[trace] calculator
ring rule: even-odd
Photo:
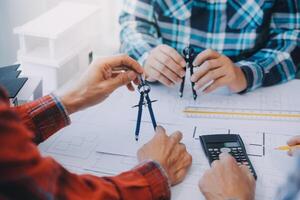
[[[252,164],[249,159],[248,155],[247,155],[245,147],[240,135],[234,134],[218,134],[214,135],[203,135],[199,137],[201,142],[201,145],[208,159],[210,164],[215,160],[219,160],[219,154],[223,153],[221,152],[226,152],[232,155],[236,160],[239,165],[246,165],[254,177],[256,181],[257,177],[257,176]]]

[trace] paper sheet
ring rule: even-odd
[[[183,140],[193,157],[193,163],[184,182],[172,188],[172,199],[180,200],[186,199],[195,200],[203,199],[197,184],[205,170],[209,168],[208,162],[200,146],[199,135],[208,134],[240,134],[243,139],[250,158],[258,175],[256,200],[274,199],[277,188],[285,179],[293,160],[283,152],[274,150],[275,147],[282,145],[292,136],[300,133],[300,124],[295,122],[268,122],[264,121],[195,119],[186,118],[181,112],[185,105],[205,105],[229,107],[235,106],[239,107],[244,106],[262,109],[268,109],[275,106],[281,109],[291,109],[300,108],[298,98],[299,94],[293,91],[300,91],[300,87],[296,87],[300,81],[277,87],[257,91],[245,96],[235,95],[228,96],[228,92],[223,90],[212,97],[202,96],[195,103],[188,95],[189,90],[187,90],[183,99],[178,98],[176,89],[169,89],[159,86],[153,86],[150,98],[159,100],[153,106],[158,123],[166,128],[169,135],[176,130],[181,130],[184,136]],[[129,94],[122,89],[112,95],[109,100],[102,104],[72,116],[73,124],[43,143],[40,148],[44,155],[51,155],[70,170],[79,173],[88,173],[96,175],[114,175],[130,169],[137,164],[136,151],[155,134],[150,121],[148,110],[144,110],[139,143],[134,140],[135,118],[138,110],[130,108],[138,102],[138,93]]]

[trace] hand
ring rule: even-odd
[[[243,165],[240,168],[237,164],[234,158],[228,154],[221,153],[220,156],[220,160],[217,160],[212,163],[211,169],[206,171],[199,183],[200,189],[206,198],[208,200],[223,200],[227,199],[250,200],[254,200],[255,188],[255,181],[253,176],[247,167]]]
[[[190,166],[192,162],[192,157],[187,151],[185,145],[180,142],[182,138],[182,133],[178,132],[173,133],[171,136],[167,136],[164,129],[158,126],[156,130],[156,133],[152,140],[145,144],[137,153],[139,162],[150,159],[155,161],[159,163],[165,170],[172,185],[178,184],[183,180],[187,173],[187,171]]]
[[[167,86],[172,86],[182,81],[182,79],[185,75],[185,71],[184,68],[186,64],[185,60],[182,57],[175,49],[166,45],[159,45],[151,51],[145,63],[145,69],[147,80],[152,81],[158,80],[160,82]]]
[[[287,142],[288,145],[291,146],[300,145],[300,136],[296,136],[292,138]],[[300,150],[300,148],[298,147],[292,147],[291,150],[288,151],[288,154],[291,156],[293,156],[296,151],[299,150]]]
[[[71,114],[77,111],[94,105],[101,102],[107,98],[114,90],[121,86],[126,85],[129,90],[135,90],[131,82],[138,83],[137,75],[143,73],[143,68],[133,59],[126,55],[119,55],[97,60],[92,63],[88,70],[84,75],[77,86],[72,89],[65,94],[61,96],[61,100],[69,114]],[[132,70],[127,72],[118,74],[113,74],[112,69],[117,67],[126,67]]]
[[[191,77],[191,81],[195,83],[195,89],[198,90],[211,82],[213,83],[205,88],[203,92],[209,93],[220,87],[225,86],[229,87],[232,92],[240,92],[246,89],[247,85],[247,82],[244,74],[240,68],[235,66],[233,62],[227,57],[223,55],[221,55],[217,52],[210,49],[208,49],[198,54],[194,60],[193,65],[195,66],[199,66],[199,70]]]

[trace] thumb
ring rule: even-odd
[[[160,138],[164,137],[167,138],[167,136],[165,128],[164,128],[161,126],[157,126],[155,132],[154,138]]]
[[[167,131],[163,128],[165,127],[160,126],[157,126],[156,129],[156,133],[164,133]]]
[[[137,74],[135,72],[131,71],[125,73],[121,73],[115,77],[110,80],[106,81],[108,82],[108,86],[111,91],[113,91],[118,88],[125,85],[129,84],[129,83],[137,78]]]
[[[290,146],[292,146],[300,144],[300,136],[296,136],[292,138],[286,143]]]

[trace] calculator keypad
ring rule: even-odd
[[[240,165],[245,165],[249,168],[250,172],[254,175],[253,169],[252,169],[250,164],[245,155],[241,147],[227,148],[227,147],[225,148],[219,148],[221,149],[215,148],[209,148],[208,150],[210,154],[212,161],[219,160],[219,154],[223,153],[221,152],[226,152],[232,155],[236,160],[239,166]]]

